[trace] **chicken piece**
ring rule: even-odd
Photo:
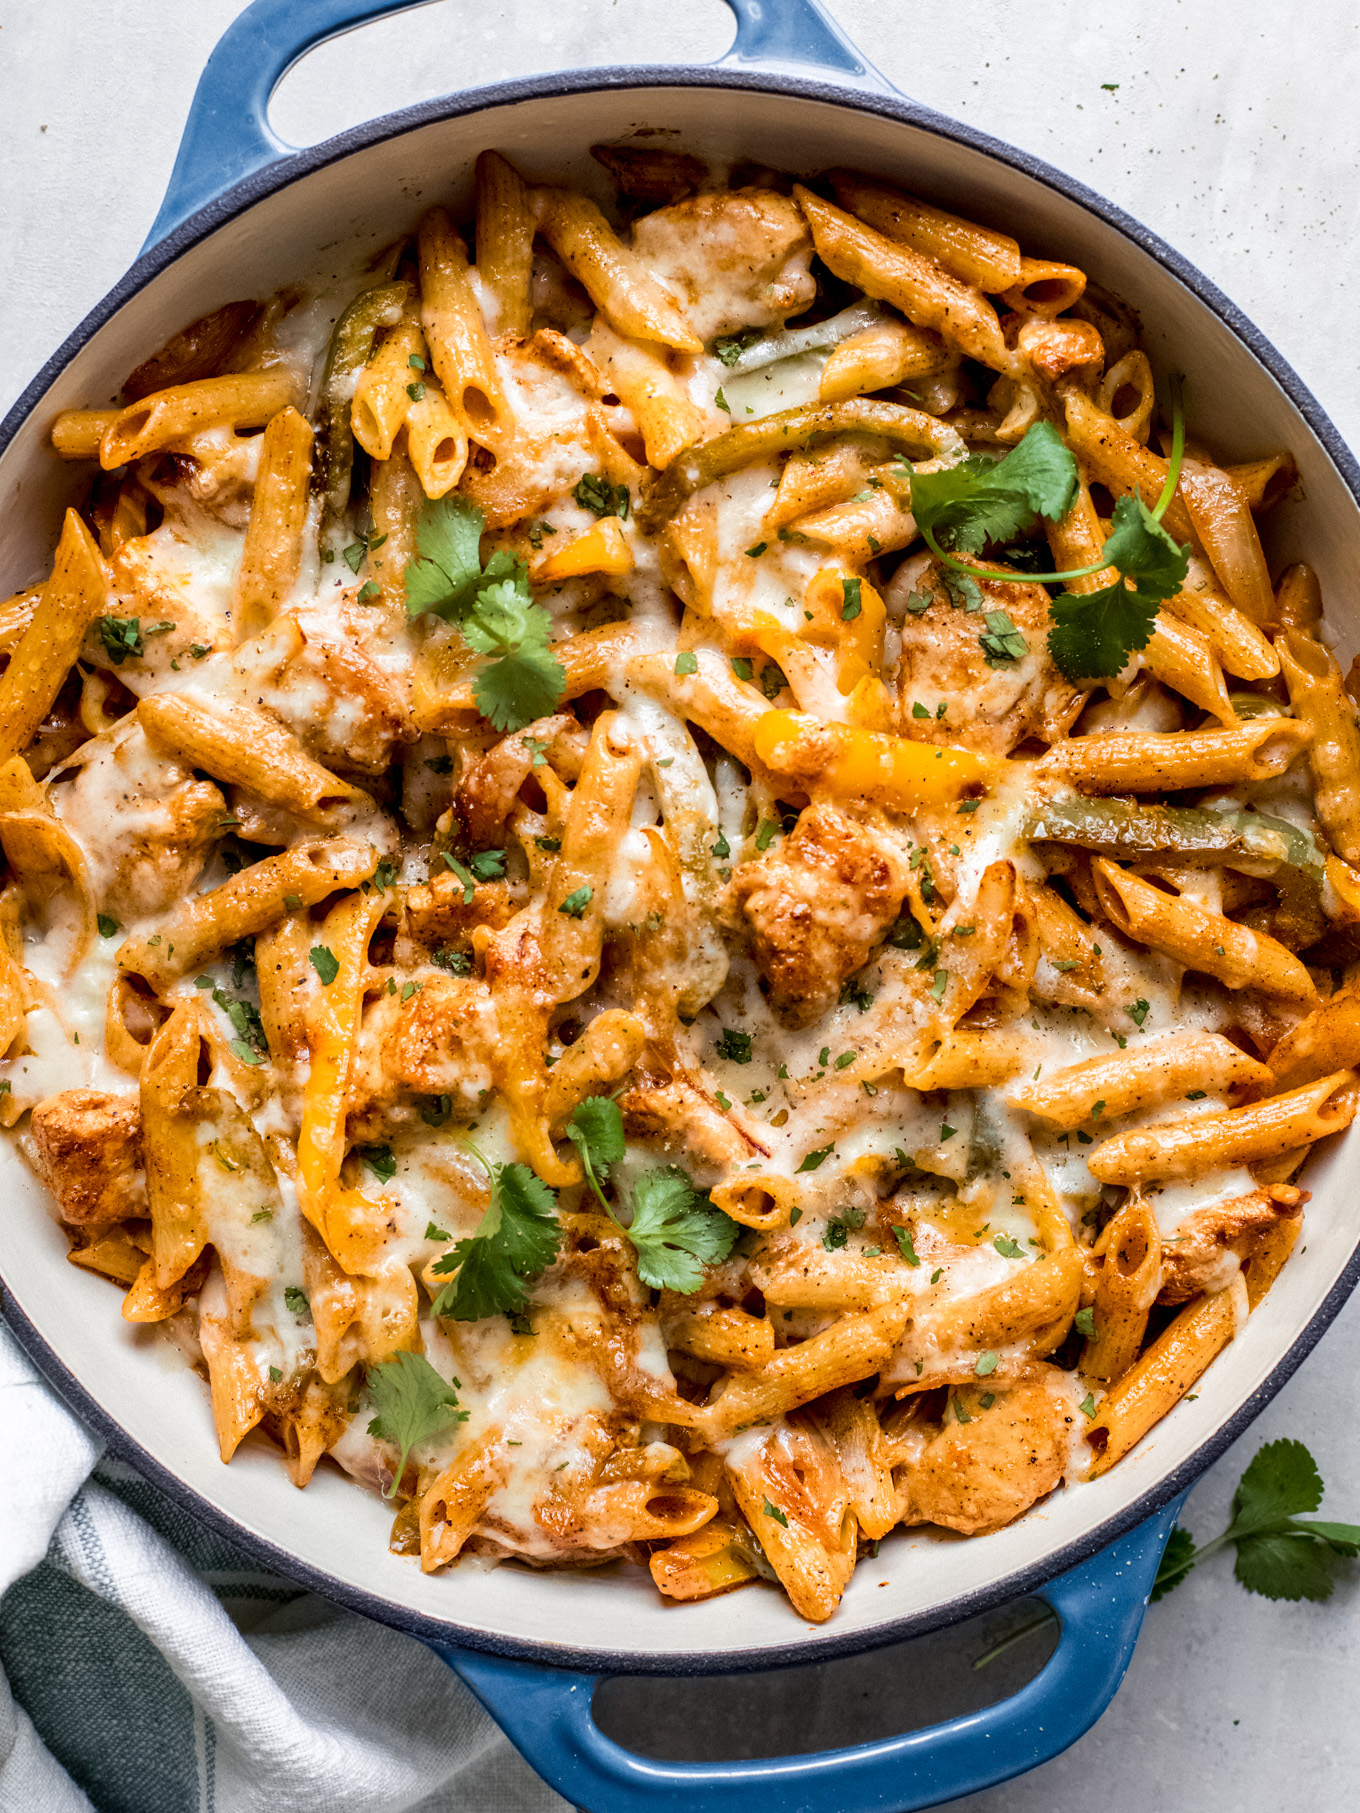
[[[316,616],[298,617],[303,634],[302,646],[288,657],[265,695],[251,694],[251,702],[272,710],[286,722],[316,759],[328,767],[380,774],[396,759],[396,746],[416,739],[407,706],[391,676],[364,652],[357,640],[325,629]]]
[[[160,390],[218,375],[242,339],[260,322],[265,306],[254,300],[241,300],[226,304],[195,320],[171,337],[160,350],[137,367],[124,382],[123,393],[128,402],[138,401]]]
[[[933,1523],[970,1535],[997,1529],[1012,1521],[1059,1484],[1065,1473],[1075,1411],[1059,1370],[1044,1365],[1030,1377],[1004,1391],[988,1392],[979,1387],[955,1388],[950,1404],[962,1404],[967,1422],[951,1420],[927,1444],[907,1474],[905,1523]]]
[[[143,1166],[141,1117],[137,1099],[84,1088],[63,1091],[37,1104],[32,1111],[32,1131],[40,1175],[57,1200],[63,1221],[87,1229],[147,1214]]]
[[[475,979],[455,979],[430,973],[407,1000],[384,989],[365,1009],[350,1090],[349,1112],[360,1114],[375,1106],[392,1105],[404,1095],[450,1095],[458,1106],[475,1108],[493,1083],[491,1057],[497,1042],[495,1008],[485,984]]]
[[[138,724],[131,722],[127,731],[97,745],[70,782],[59,782],[51,799],[58,816],[85,852],[97,903],[121,921],[163,911],[188,894],[200,873],[227,811],[224,796],[214,783],[194,778],[190,769],[156,753]]]
[[[645,1057],[632,1074],[634,1080],[618,1100],[627,1132],[635,1138],[655,1140],[680,1163],[706,1165],[721,1169],[770,1155],[735,1114],[724,1114],[716,1100],[695,1077],[673,1065]]]
[[[754,188],[701,194],[645,215],[634,227],[632,246],[642,260],[679,298],[691,327],[704,341],[748,327],[768,327],[807,307],[816,297],[816,283],[810,269],[813,242],[801,212],[791,200],[773,190]]]
[[[399,967],[409,967],[429,960],[434,952],[452,949],[462,953],[470,968],[470,939],[473,929],[481,925],[498,931],[508,924],[522,903],[523,887],[503,880],[475,884],[471,901],[466,901],[466,883],[449,870],[441,869],[425,886],[414,886],[405,891],[402,918],[394,950],[394,960]]]
[[[668,149],[622,145],[597,144],[591,147],[591,155],[610,172],[621,194],[647,203],[672,203],[701,186],[708,174],[706,165],[688,154]]]
[[[975,581],[953,572],[970,597],[974,585],[981,593],[981,609],[969,610],[952,602],[937,562],[909,560],[898,570],[884,595],[891,614],[902,618],[899,680],[902,733],[916,740],[962,746],[986,754],[1007,754],[1031,735],[1050,743],[1064,733],[1078,713],[1084,695],[1061,675],[1047,653],[1050,598],[1042,586],[1025,582]],[[994,613],[1001,613],[1027,644],[1019,660],[1009,659],[1004,644],[991,639],[1009,633]],[[904,607],[912,593],[931,598],[928,609],[918,612]],[[926,715],[914,715],[918,704]]]
[[[771,986],[775,1005],[792,1027],[808,1026],[835,1002],[845,979],[863,966],[897,918],[908,887],[910,873],[904,856],[881,830],[829,803],[818,801],[804,810],[791,837],[763,856],[739,866],[731,884],[753,930],[755,959]]]
[[[1247,1257],[1260,1234],[1281,1219],[1298,1215],[1309,1194],[1291,1185],[1273,1185],[1193,1213],[1180,1223],[1175,1236],[1162,1240],[1162,1281],[1157,1301],[1164,1304],[1180,1304],[1203,1291],[1221,1289],[1231,1282],[1241,1260]]]

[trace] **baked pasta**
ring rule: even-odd
[[[75,1264],[118,1284],[128,1321],[158,1324],[207,1380],[222,1457],[267,1438],[302,1488],[324,1456],[394,1504],[393,1549],[436,1571],[467,1553],[549,1567],[637,1561],[678,1601],[773,1578],[805,1619],[831,1616],[863,1551],[903,1524],[982,1534],[1121,1459],[1189,1389],[1259,1306],[1301,1230],[1307,1151],[1354,1115],[1360,1047],[1360,733],[1309,568],[1270,574],[1256,523],[1294,479],[1287,453],[1225,465],[1154,376],[1131,314],[1081,273],[862,174],[717,170],[681,152],[619,144],[595,149],[617,192],[609,207],[482,155],[469,221],[440,208],[344,284],[221,305],[146,359],[116,398],[55,420],[54,453],[92,469],[87,502],[66,515],[50,576],[0,604],[0,837],[5,859],[0,1119],[52,1194]]]

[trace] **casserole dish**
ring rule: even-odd
[[[966,1549],[925,1536],[890,1545],[884,1587],[852,1594],[831,1631],[809,1643],[765,1594],[703,1605],[682,1622],[607,1575],[545,1581],[508,1570],[426,1582],[374,1542],[373,1507],[328,1475],[301,1501],[251,1452],[224,1475],[203,1438],[202,1402],[187,1375],[152,1373],[94,1285],[72,1278],[45,1226],[34,1187],[15,1173],[22,1213],[7,1222],[3,1263],[14,1324],[60,1387],[150,1474],[293,1575],[440,1645],[549,1779],[584,1804],[622,1806],[706,1791],[717,1804],[918,1806],[986,1784],[1050,1754],[1096,1716],[1123,1669],[1173,1500],[1302,1358],[1355,1278],[1344,1228],[1327,1223],[1336,1159],[1315,1165],[1311,1237],[1262,1322],[1246,1331],[1226,1366],[1115,1474]],[[26,490],[25,527],[9,512],[3,560],[13,584],[32,577],[63,495],[63,478],[42,445],[53,412],[107,393],[130,364],[189,318],[239,292],[275,290],[306,259],[338,244],[374,247],[434,197],[459,196],[475,151],[489,144],[583,182],[587,143],[661,125],[709,155],[754,155],[797,168],[850,160],[995,221],[1023,219],[1028,241],[1075,256],[1147,316],[1161,362],[1193,370],[1218,399],[1219,428],[1236,458],[1282,441],[1296,450],[1306,495],[1279,519],[1271,553],[1278,564],[1306,545],[1326,584],[1354,551],[1354,470],[1329,427],[1289,372],[1205,283],[1135,227],[1061,179],[893,98],[817,12],[787,3],[774,15],[747,2],[734,52],[717,71],[618,71],[516,84],[409,111],[295,157],[283,157],[262,123],[269,92],[289,60],[319,38],[391,7],[255,5],[228,34],[203,80],[154,246],[29,391],[6,430],[5,494]],[[1057,1656],[1037,1682],[1003,1709],[863,1751],[714,1770],[631,1763],[590,1728],[587,1686],[560,1670],[686,1672],[811,1660],[934,1627],[1043,1584],[1067,1625]]]

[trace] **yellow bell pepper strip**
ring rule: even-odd
[[[773,710],[763,715],[756,725],[755,742],[758,757],[775,772],[794,776],[843,797],[866,798],[900,812],[946,803],[959,797],[967,789],[986,785],[996,776],[998,762],[967,750],[915,741],[886,733],[866,731],[787,710]]]

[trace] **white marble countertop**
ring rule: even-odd
[[[887,76],[916,98],[1036,153],[1108,195],[1192,257],[1284,351],[1353,445],[1360,439],[1360,367],[1347,351],[1360,277],[1356,191],[1360,160],[1360,15],[1350,0],[1314,0],[1287,13],[1263,0],[1128,0],[1118,9],[1044,0],[951,0],[947,7],[832,0],[839,21]],[[1245,1593],[1222,1555],[1149,1614],[1126,1684],[1095,1729],[1064,1756],[1017,1782],[954,1804],[970,1813],[1139,1812],[1149,1806],[1223,1813],[1305,1807],[1318,1813],[1355,1805],[1360,1752],[1353,1672],[1360,1663],[1360,1569],[1352,1569],[1326,1606],[1274,1604]],[[0,188],[0,231],[9,277],[0,294],[0,409],[133,260],[157,209],[195,83],[214,41],[241,8],[240,0],[0,0],[0,75],[6,100],[6,180]],[[606,62],[700,60],[721,53],[732,31],[721,0],[475,0],[441,0],[323,48],[292,72],[274,104],[275,129],[296,143],[311,142],[380,111],[503,76]],[[1300,1373],[1191,1496],[1187,1522],[1202,1537],[1221,1529],[1239,1472],[1263,1440],[1290,1434],[1310,1444],[1329,1486],[1324,1512],[1340,1520],[1360,1516],[1360,1453],[1353,1404],[1360,1359],[1360,1301],[1344,1312]],[[839,1689],[832,1665],[823,1690],[833,1701]]]

